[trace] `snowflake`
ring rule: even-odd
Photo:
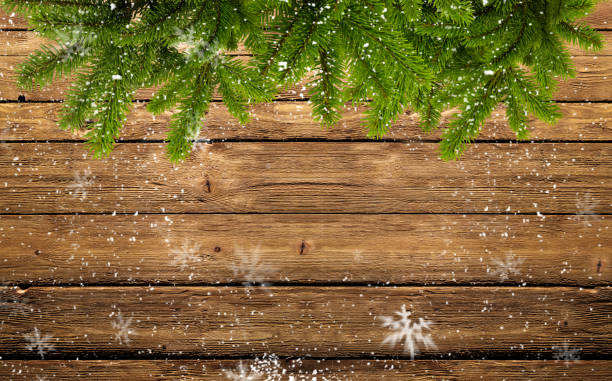
[[[78,198],[82,201],[87,197],[87,188],[93,185],[93,181],[92,174],[90,168],[83,170],[82,176],[79,171],[76,171],[74,175],[74,179],[72,183],[68,185],[68,189],[72,189],[69,193]]]
[[[16,298],[0,296],[0,311],[6,311],[8,314],[8,316],[12,316],[23,315],[32,310],[28,305],[29,298],[24,298],[16,299]]]
[[[497,267],[490,272],[493,274],[497,274],[502,281],[508,280],[511,274],[517,275],[521,274],[519,267],[525,260],[522,258],[517,258],[510,252],[506,254],[506,255],[504,260],[496,259],[492,260]],[[492,270],[488,268],[487,271]]]
[[[176,26],[174,31],[177,41],[172,46],[184,55],[186,62],[192,59],[207,60],[223,60],[218,44],[218,40],[215,40],[211,43],[201,38],[201,36],[196,36],[196,32],[192,25],[188,29],[181,29]]]
[[[55,346],[49,342],[53,337],[50,335],[41,335],[39,330],[35,327],[33,332],[28,334],[23,335],[27,342],[26,349],[32,351],[36,350],[41,357],[41,359],[44,359],[44,354],[49,352],[55,350]]]
[[[593,199],[592,195],[590,193],[586,193],[583,198],[576,198],[576,206],[577,210],[576,215],[574,218],[575,219],[583,222],[584,227],[591,227],[592,223],[591,222],[599,218],[596,212],[596,209],[599,204],[599,202]]]
[[[132,321],[132,317],[127,318],[129,319],[124,319],[120,310],[117,315],[116,320],[111,322],[112,327],[116,330],[115,335],[115,339],[121,344],[129,344],[130,340],[129,335],[134,333],[130,326]]]
[[[93,36],[85,32],[81,26],[76,26],[67,31],[60,30],[56,32],[56,39],[60,44],[64,51],[60,55],[60,60],[64,62],[68,61],[77,56],[84,57],[88,55],[91,49],[91,42],[93,42]]]
[[[241,360],[234,370],[224,370],[227,379],[235,381],[249,381],[262,380],[263,374],[253,366],[246,366]]]
[[[174,265],[179,265],[182,272],[189,267],[193,263],[201,262],[201,258],[199,255],[200,245],[196,243],[192,244],[189,240],[185,240],[180,248],[172,248],[170,255],[174,256],[171,262]]]
[[[378,318],[383,320],[382,327],[387,327],[394,332],[386,337],[382,344],[390,344],[393,348],[399,343],[403,341],[404,351],[405,354],[409,354],[412,360],[415,356],[419,352],[418,347],[419,342],[423,344],[427,349],[431,348],[435,349],[437,348],[432,339],[431,334],[422,332],[425,330],[431,330],[430,326],[434,323],[419,317],[418,322],[413,322],[409,317],[412,311],[407,311],[405,305],[402,305],[401,310],[394,313],[401,317],[397,320],[392,317],[384,316]]]
[[[558,361],[563,360],[567,368],[571,362],[579,361],[578,353],[580,352],[580,348],[570,348],[567,341],[564,341],[563,346],[553,346],[552,349],[556,351],[553,355],[553,358]]]
[[[271,284],[264,282],[270,275],[276,271],[274,268],[268,267],[261,262],[259,245],[255,250],[251,252],[247,252],[240,248],[235,248],[235,253],[240,259],[239,263],[234,262],[231,266],[231,268],[235,277],[239,277],[245,279],[242,283],[247,289],[248,292],[252,286],[258,285],[265,287]]]

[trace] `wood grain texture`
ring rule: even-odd
[[[34,31],[17,31],[11,30],[9,31],[0,31],[0,56],[26,56],[39,48],[41,44],[50,43],[50,41],[41,37]],[[603,50],[597,51],[590,51],[584,50],[575,45],[567,44],[569,53],[573,56],[607,56],[612,55],[612,31],[600,31],[604,44]],[[250,53],[243,45],[239,45],[238,50],[227,53],[234,55],[249,55]]]
[[[422,318],[432,322],[430,333],[435,346],[424,347],[422,342],[415,342],[422,349],[420,358],[552,359],[559,345],[577,349],[583,359],[603,359],[612,355],[612,288],[581,289],[571,288],[503,287],[499,288],[447,287],[281,287],[126,287],[80,287],[62,288],[32,287],[27,290],[4,288],[5,298],[25,305],[24,309],[2,319],[0,327],[0,355],[22,359],[41,357],[39,353],[29,350],[27,336],[37,331],[41,336],[49,336],[48,343],[54,346],[44,359],[68,356],[109,358],[136,353],[140,356],[236,356],[274,354],[281,356],[312,357],[409,356],[402,340],[396,347],[381,344],[394,331],[382,326],[383,316],[390,317],[404,305],[412,312],[411,319]],[[124,336],[116,336],[119,331],[112,323],[124,322]]]
[[[83,143],[4,143],[0,148],[0,210],[5,213],[98,212],[163,212],[344,213],[464,213],[468,212],[487,213],[574,213],[588,207],[588,214],[610,213],[612,209],[610,178],[612,174],[612,145],[599,143],[475,144],[469,147],[462,161],[446,162],[440,160],[437,143],[228,143],[198,144],[190,159],[177,167],[166,159],[164,144],[119,144],[111,157],[103,160],[90,159]]]
[[[34,31],[14,30],[0,31],[0,56],[26,56],[33,52],[43,44],[49,44],[53,41],[44,38]],[[250,55],[250,53],[243,44],[239,44],[238,49],[234,51],[228,51],[227,55]],[[582,50],[578,48],[570,47],[571,54],[584,55],[591,55],[591,53]],[[612,43],[612,33],[602,32],[602,35],[606,41],[610,40]],[[608,55],[612,53],[607,49],[593,54],[602,55]]]
[[[381,380],[402,381],[422,381],[435,379],[475,381],[484,379],[500,381],[505,380],[531,379],[556,381],[560,378],[571,380],[583,379],[609,381],[612,377],[612,365],[610,361],[584,360],[571,362],[534,360],[526,361],[485,361],[421,360],[409,361],[380,359],[366,360],[317,360],[299,359],[295,360],[266,361],[262,360],[243,360],[242,365],[256,381],[255,375],[261,374],[260,380],[293,381],[349,381],[377,381]],[[185,379],[196,381],[201,380],[214,381],[231,380],[228,372],[237,373],[241,366],[239,360],[117,360],[113,361],[79,360],[68,361],[54,360],[46,361],[28,360],[26,361],[0,361],[0,377],[8,381],[35,380],[37,376],[58,381],[71,381],[82,378],[113,381],[123,381],[127,379],[134,381],[173,381]]]
[[[560,82],[553,99],[560,101],[612,101],[612,94],[610,90],[610,78],[612,78],[612,56],[595,57],[591,56],[576,56],[573,60],[576,70],[576,77]],[[70,87],[70,78],[57,81],[48,87],[29,91],[22,91],[16,87],[14,70],[17,64],[22,61],[24,57],[10,56],[4,56],[0,62],[0,100],[6,100],[17,101],[20,95],[24,96],[26,101],[37,101],[60,100],[64,99],[66,90]],[[302,86],[280,91],[276,99],[299,100],[308,98],[308,90]],[[138,90],[133,97],[139,100],[150,99],[154,96],[156,89],[152,88]],[[220,100],[218,94],[213,99]],[[249,57],[238,57],[243,60]]]
[[[612,6],[609,1],[601,1],[596,4],[594,11],[587,16],[581,21],[597,29],[612,29]],[[7,14],[6,12],[0,11],[0,29],[18,30],[29,29],[30,27],[25,19],[15,14]]]
[[[338,124],[327,130],[313,120],[310,105],[305,101],[279,102],[256,105],[252,110],[252,122],[242,126],[228,112],[223,103],[212,103],[199,138],[217,140],[230,139],[253,140],[322,139],[339,140],[364,140],[367,132],[362,121],[364,108],[347,108]],[[612,140],[612,103],[559,103],[563,116],[556,125],[551,126],[532,117],[530,121],[532,140],[564,140],[603,141]],[[55,103],[0,103],[0,141],[51,140],[66,140],[83,141],[85,132],[75,134],[59,129],[57,113],[63,105]],[[121,133],[121,140],[162,140],[166,138],[172,113],[168,112],[155,117],[147,111],[145,104],[136,103]],[[397,140],[432,140],[440,138],[442,130],[429,134],[423,132],[420,128],[417,113],[406,112],[400,116],[385,138]],[[499,107],[486,122],[479,137],[480,140],[504,139],[516,139],[516,135],[507,125],[504,107]],[[445,111],[443,115],[441,128],[447,127],[453,111]]]
[[[608,1],[601,1],[596,4],[594,11],[582,20],[584,22],[595,28],[602,29],[612,29],[612,4]],[[8,14],[0,10],[0,29],[28,29],[30,27],[25,19],[15,14]]]
[[[202,284],[258,282],[272,283],[321,282],[345,283],[446,284],[514,284],[537,285],[555,284],[590,286],[612,284],[610,243],[612,239],[609,223],[603,216],[548,216],[543,220],[534,216],[468,215],[194,215],[68,216],[0,216],[0,283],[37,285],[42,284]],[[262,270],[258,273],[237,271],[245,262]],[[503,263],[517,263],[513,271],[504,270]],[[188,254],[183,261],[180,253]]]

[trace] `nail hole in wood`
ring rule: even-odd
[[[214,253],[215,252],[217,253],[221,251],[221,248],[218,246],[217,245],[214,249]]]
[[[19,95],[18,98],[18,102],[25,102],[26,100],[25,96],[23,95]]]
[[[41,251],[39,250],[35,250],[34,253],[36,255],[40,255],[41,253]]]
[[[300,255],[306,254],[308,246],[303,239],[300,245],[300,251],[299,249]]]

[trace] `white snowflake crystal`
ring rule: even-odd
[[[566,367],[570,365],[571,362],[575,362],[579,360],[578,354],[581,350],[578,348],[570,348],[568,342],[564,340],[563,346],[553,346],[552,348],[556,352],[553,354],[553,358],[558,361],[564,361]]]
[[[83,171],[82,175],[79,170],[75,172],[73,182],[68,185],[69,193],[75,197],[79,198],[82,201],[86,199],[87,195],[87,189],[93,185],[93,180],[92,173],[89,167]]]
[[[203,39],[201,35],[197,37],[194,27],[192,26],[186,29],[181,29],[175,26],[174,33],[176,37],[176,41],[172,46],[184,55],[186,61],[194,59],[202,60],[211,59],[214,61],[223,61],[224,59],[216,39],[212,43]]]
[[[186,270],[191,264],[201,262],[201,258],[199,254],[200,250],[200,245],[197,243],[192,243],[188,240],[185,240],[180,248],[170,248],[170,254],[173,258],[171,262],[174,265],[179,265],[181,271]]]
[[[260,255],[260,249],[258,245],[254,250],[249,252],[237,247],[234,252],[236,256],[240,258],[240,262],[234,262],[231,266],[232,271],[234,276],[244,279],[243,280],[242,284],[247,287],[247,292],[252,287],[256,285],[263,287],[270,286],[266,281],[270,275],[276,271],[275,269],[265,265],[261,260]]]
[[[33,333],[25,334],[24,337],[27,342],[26,349],[32,351],[37,351],[43,360],[44,359],[44,355],[49,352],[55,350],[54,345],[50,342],[53,337],[50,335],[41,335],[40,331],[35,327]]]
[[[595,200],[590,193],[586,193],[581,199],[577,197],[576,202],[576,206],[577,210],[576,214],[575,219],[583,222],[584,227],[592,227],[592,221],[597,220],[599,217],[596,212],[596,209],[599,204],[599,202]]]
[[[414,359],[415,355],[419,353],[418,343],[422,343],[426,349],[437,348],[430,334],[423,331],[431,331],[432,322],[421,318],[416,322],[410,319],[411,311],[407,311],[405,305],[402,305],[401,310],[394,313],[400,317],[397,320],[393,317],[383,316],[378,318],[383,320],[382,327],[388,327],[393,333],[389,334],[382,343],[383,345],[388,344],[394,347],[399,343],[403,343],[404,349],[404,353],[410,355],[411,359]]]
[[[132,320],[132,316],[125,320],[120,310],[117,314],[116,319],[113,321],[111,323],[112,328],[116,330],[115,335],[115,339],[121,344],[129,344],[130,340],[129,335],[134,333],[130,328]]]
[[[493,269],[486,269],[495,275],[499,275],[500,280],[504,281],[509,279],[510,275],[520,275],[521,273],[519,267],[524,261],[524,259],[515,257],[511,252],[506,254],[504,261],[496,258],[492,259],[493,264],[494,262],[495,268]]]
[[[95,36],[86,32],[82,27],[77,26],[67,31],[62,30],[56,31],[56,38],[62,48],[60,52],[60,61],[66,62],[78,56],[81,57],[88,55],[91,50],[92,43],[95,38]]]
[[[231,370],[224,370],[227,379],[234,381],[249,381],[262,380],[263,374],[253,366],[249,366],[245,365],[241,360],[237,365],[235,369]]]

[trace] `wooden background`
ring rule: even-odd
[[[327,131],[312,122],[304,89],[286,91],[273,103],[256,107],[254,122],[240,127],[219,102],[214,104],[192,158],[178,166],[169,165],[163,152],[169,114],[154,120],[137,101],[115,153],[106,160],[93,160],[86,152],[82,137],[58,130],[55,117],[68,82],[25,93],[14,87],[13,68],[42,42],[19,17],[0,14],[0,370],[1,380],[72,380],[79,377],[101,380],[278,380],[571,379],[612,380],[612,283],[609,217],[612,210],[612,43],[612,2],[600,4],[586,22],[600,30],[606,42],[603,52],[585,53],[571,46],[578,77],[562,83],[556,96],[565,116],[554,128],[534,121],[531,142],[515,143],[500,109],[461,161],[445,163],[437,159],[438,134],[422,135],[413,114],[404,114],[385,141],[368,141],[359,122],[360,110],[349,110],[336,128]],[[422,351],[413,362],[402,346],[382,345],[390,331],[380,318],[394,315],[404,304],[416,320],[421,317],[433,322],[430,333],[435,347],[416,342]],[[42,353],[27,344],[38,332]],[[142,101],[150,97],[151,89],[137,94]]]

